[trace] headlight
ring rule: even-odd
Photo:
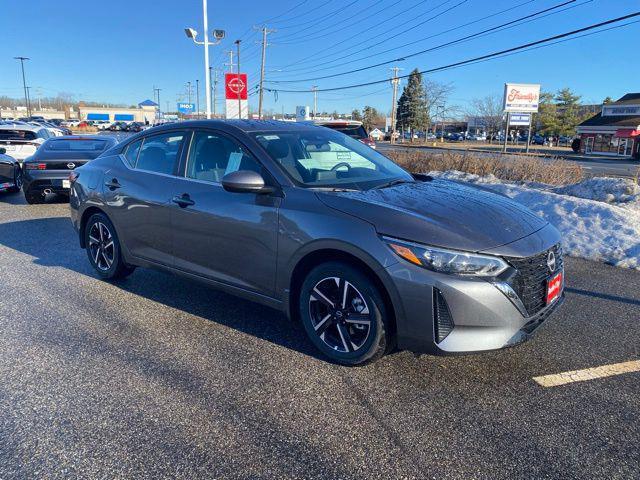
[[[397,255],[410,262],[436,272],[481,277],[494,277],[505,271],[509,266],[505,261],[497,257],[467,252],[450,250],[402,241],[387,237],[382,238]]]

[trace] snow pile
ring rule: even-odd
[[[594,178],[577,184],[563,187],[557,187],[536,183],[504,183],[492,175],[484,177],[456,171],[429,173],[434,177],[476,184],[503,194],[526,206],[558,228],[563,236],[563,248],[568,255],[607,263],[621,267],[640,269],[640,188],[631,181],[620,179]]]
[[[557,187],[553,189],[555,193],[604,202],[609,203],[634,202],[640,200],[640,187],[633,179],[615,178],[599,178],[595,177],[572,185]]]

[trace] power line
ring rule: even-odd
[[[258,23],[274,23],[275,20],[281,17],[286,15],[301,6],[308,2],[310,0],[303,0],[303,1],[297,4],[284,12],[283,13],[265,20]],[[283,21],[287,21],[285,20],[280,20]]]
[[[526,49],[575,35],[579,33],[589,31],[604,26],[620,22],[627,19],[640,16],[640,11],[624,16],[612,19],[585,27],[546,38],[507,49],[496,52],[457,62],[436,68],[420,71],[419,74],[425,74],[437,72],[490,59]],[[389,82],[389,78],[381,80],[364,83],[315,90],[319,92],[336,91],[374,85]],[[265,88],[265,90],[286,93],[306,93],[308,90],[291,90],[269,89]],[[409,78],[411,74],[398,77],[399,78]],[[610,29],[604,29],[596,33],[601,33]],[[637,22],[630,22],[626,25],[629,25]]]
[[[372,53],[358,59],[346,61],[332,66],[333,68],[370,58],[418,43],[465,27],[482,21],[495,16],[502,15],[512,10],[520,8],[537,0],[528,0],[521,3],[500,11],[460,25],[451,28],[405,44],[375,53]],[[370,46],[336,58],[328,62],[324,62],[297,69],[289,69],[288,72],[300,72],[313,73],[319,71],[323,71],[330,65],[336,62],[353,56],[364,51],[370,51]],[[315,67],[323,67],[318,69]]]
[[[356,73],[378,67],[406,60],[407,59],[440,49],[495,31],[504,27],[528,20],[540,15],[575,2],[577,0],[569,0],[562,3],[545,9],[519,18],[463,37],[426,49],[386,61],[371,65],[339,73],[318,77],[293,80],[274,80],[270,83],[296,83],[326,79]],[[399,49],[405,46],[400,46]]]
[[[283,66],[282,68],[287,68],[295,65],[318,61],[332,56],[332,54],[319,57],[315,57],[316,53],[321,53],[334,48],[335,47],[339,47],[343,50],[349,50],[354,47],[352,46],[345,48],[345,44],[352,39],[357,38],[363,34],[361,30],[353,35],[344,39],[310,55],[306,55],[305,58],[314,57],[312,60],[300,60]],[[373,25],[366,28],[365,31],[374,29],[398,17],[404,17],[412,10],[428,2],[428,0],[420,0],[417,4],[405,9],[399,13],[383,20]]]

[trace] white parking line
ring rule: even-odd
[[[543,387],[547,388],[572,383],[597,379],[628,373],[636,372],[640,372],[640,361],[630,361],[621,363],[614,364],[580,370],[570,371],[557,374],[545,375],[546,376],[533,377],[533,380]]]

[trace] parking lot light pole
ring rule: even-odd
[[[237,47],[237,51],[236,55],[237,59],[237,67],[238,81],[240,78],[240,48],[241,40],[239,39],[234,42],[235,43]],[[242,119],[242,111],[241,92],[238,92],[238,102],[239,112],[238,119]]]
[[[31,114],[31,111],[29,99],[27,91],[27,90],[24,67],[24,61],[26,60],[30,60],[30,58],[21,56],[18,56],[13,59],[20,60],[21,64],[22,75],[23,81],[23,85],[25,96],[25,102],[27,110],[27,113],[30,118]]]
[[[224,30],[213,30],[213,41],[209,40],[208,23],[208,17],[207,0],[203,0],[203,13],[204,41],[199,41],[196,39],[197,35],[197,31],[192,28],[186,28],[185,33],[187,37],[192,39],[195,44],[204,46],[205,79],[206,85],[206,117],[207,119],[211,118],[211,97],[209,73],[209,46],[214,46],[219,44],[225,35]]]

